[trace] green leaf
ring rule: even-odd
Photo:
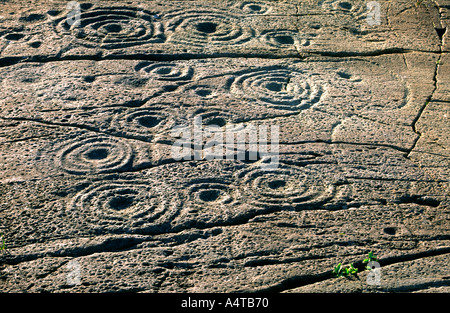
[[[350,264],[348,268],[346,268],[346,272],[347,276],[352,275],[356,275],[358,271],[359,270],[352,265],[354,264]]]
[[[364,262],[362,263],[367,263],[373,261],[377,261],[377,257],[374,255],[372,251],[371,250],[368,254],[368,257],[362,261]]]
[[[338,277],[342,276],[342,263],[340,263],[336,266],[335,266],[332,272],[336,277]]]

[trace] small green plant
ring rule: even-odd
[[[376,262],[378,261],[377,257],[372,253],[374,252],[369,252],[368,255],[369,256],[365,259],[363,261],[364,264],[367,264],[371,262]],[[366,266],[367,271],[368,270],[372,270],[373,269],[368,266]]]
[[[378,261],[377,257],[372,253],[374,252],[370,252],[369,251],[368,256],[367,258],[363,260],[363,263],[368,263],[374,261]]]
[[[353,264],[351,264],[347,267],[343,267],[341,262],[333,269],[333,272],[332,272],[335,277],[344,277],[348,278],[354,276],[356,277],[357,275],[358,269],[353,266]]]
[[[343,276],[343,274],[342,263],[340,263],[335,267],[334,268],[332,272],[335,277],[339,277]]]
[[[353,264],[350,264],[348,268],[347,266],[344,270],[344,273],[347,277],[352,276],[356,276],[358,272],[358,269],[353,266]]]
[[[358,268],[355,268],[353,264],[351,264],[345,267],[341,265],[343,264],[341,263],[340,263],[333,269],[332,274],[336,277],[344,277],[348,278],[353,277],[357,277],[358,272]],[[371,262],[375,262],[378,261],[377,257],[372,253],[374,252],[369,252],[367,258],[363,260],[363,264],[367,264]],[[367,266],[366,265],[366,270],[371,270],[371,268]]]

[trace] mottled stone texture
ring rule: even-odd
[[[450,216],[450,108],[449,1],[346,1],[342,0],[292,1],[85,1],[69,8],[66,1],[0,1],[0,232],[7,248],[0,252],[0,292],[224,292],[249,291],[298,292],[449,292]],[[263,154],[255,154],[248,140],[239,159],[235,150],[225,158],[209,159],[230,147],[224,142],[215,153],[207,148],[212,139],[247,128],[279,130],[279,165],[269,170]],[[173,133],[182,125],[213,130],[195,145]],[[338,263],[355,265],[359,270],[358,278],[335,278],[330,272]],[[371,250],[379,259],[379,284],[371,284],[375,271],[368,271],[362,261]],[[198,155],[187,160],[174,157],[173,147],[185,143],[185,155]]]

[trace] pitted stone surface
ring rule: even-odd
[[[100,1],[72,3],[65,1],[34,1],[32,6],[21,1],[0,1],[0,233],[8,248],[0,251],[0,292],[236,292],[257,291],[294,292],[448,292],[450,273],[446,262],[450,251],[449,53],[448,44],[449,1],[364,1],[360,0],[282,1]],[[274,169],[264,153],[256,153],[251,132],[236,138],[241,130],[258,130],[256,140],[264,139],[263,129],[268,131],[269,149],[275,141],[270,130],[278,128],[278,163]],[[362,270],[356,279],[333,278],[330,271],[339,263],[354,263]],[[373,250],[381,266],[379,285],[369,284],[374,272],[363,271],[362,260]],[[226,136],[245,141],[239,149],[230,151]],[[203,138],[183,137],[197,128],[204,130]],[[176,145],[183,146],[182,154],[174,155]]]

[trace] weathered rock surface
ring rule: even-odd
[[[249,291],[297,292],[449,292],[450,216],[450,115],[449,1],[380,1],[376,2],[335,0],[305,1],[169,1],[124,2],[92,1],[67,8],[67,1],[35,1],[32,7],[22,1],[0,1],[0,231],[8,249],[0,251],[0,292],[220,292]],[[268,158],[262,152],[256,155],[250,139],[241,150],[231,150],[224,137],[242,129],[269,130],[278,127],[279,165],[268,169]],[[331,271],[337,263],[354,264],[360,269],[359,279],[333,278]],[[183,124],[185,131],[198,127],[209,131],[197,142],[176,133]],[[362,261],[370,250],[379,258],[379,272],[365,270]],[[174,146],[181,143],[185,159],[174,155]],[[377,272],[379,284],[368,283]],[[224,150],[230,159],[216,157]],[[208,143],[219,150],[209,151]]]

